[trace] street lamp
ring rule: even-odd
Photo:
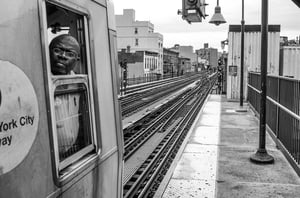
[[[261,34],[261,90],[260,111],[259,134],[259,147],[256,153],[251,156],[250,159],[252,162],[265,164],[274,162],[274,158],[268,154],[265,147],[266,137],[266,79],[267,75],[268,47],[268,0],[262,0],[262,11]],[[241,76],[240,85],[241,83],[240,90],[240,106],[243,106],[243,80],[244,58],[244,33],[245,29],[244,12],[244,0],[242,0],[242,9],[241,32]],[[216,25],[219,25],[226,22],[224,18],[221,14],[221,10],[219,6],[219,0],[217,0],[217,5],[215,9],[215,13],[209,23],[212,23]]]
[[[270,155],[267,152],[266,147],[265,149],[266,135],[266,87],[267,89],[266,82],[267,73],[268,49],[268,0],[262,0],[262,14],[261,35],[261,96],[260,113],[259,134],[259,147],[256,153],[251,156],[250,159],[252,162],[259,163],[263,163],[265,164],[274,162],[274,158]]]
[[[215,12],[210,21],[208,22],[214,24],[217,26],[223,23],[226,23],[226,21],[221,13],[221,7],[219,5],[219,0],[217,0],[217,6],[215,8]]]
[[[245,29],[244,10],[244,0],[242,0],[242,11],[241,30],[241,66],[240,85],[240,107],[243,107],[243,92],[244,70],[244,35]],[[218,26],[219,25],[222,23],[226,23],[225,19],[224,18],[221,13],[221,9],[219,5],[219,0],[217,0],[217,5],[215,8],[215,13],[209,23],[212,23]],[[238,110],[239,112],[243,112],[247,110],[240,109],[242,110]]]

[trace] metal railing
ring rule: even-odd
[[[287,153],[290,161],[294,162],[293,166],[299,174],[300,170],[300,110],[300,80],[293,79],[284,77],[272,76],[267,76],[267,93],[266,116],[266,120],[268,128],[272,131],[273,135],[277,138],[277,142],[282,145]],[[248,82],[248,97],[249,103],[255,110],[258,114],[260,111],[260,74],[250,72]]]
[[[194,74],[198,72],[187,72],[183,74],[179,74],[174,72],[173,74],[171,73],[162,75],[152,74],[149,75],[145,77],[141,77],[127,78],[127,86],[139,84],[144,83],[156,81],[160,80],[165,79],[173,78],[183,76],[189,76]]]
[[[144,77],[140,77],[128,78],[127,80],[127,84],[128,86],[133,85],[149,82],[157,81],[163,79],[170,78],[170,76],[164,76],[152,74],[153,75],[151,75]],[[175,78],[175,75],[174,76]]]

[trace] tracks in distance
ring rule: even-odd
[[[150,121],[145,120],[141,123],[150,123],[145,126],[142,124],[132,126],[133,131],[127,130],[129,131],[124,130],[125,150],[125,161],[151,137],[158,133],[164,133],[164,137],[147,158],[139,167],[124,185],[124,197],[152,197],[170,166],[187,134],[189,129],[202,106],[207,96],[215,83],[216,76],[211,76],[209,79],[203,80],[195,87],[186,91],[182,94],[171,101],[171,103],[160,112],[155,112],[150,116],[152,120]]]

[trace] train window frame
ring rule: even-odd
[[[55,174],[55,179],[59,182],[56,184],[61,185],[63,181],[71,179],[77,175],[72,173],[82,171],[86,168],[86,165],[90,164],[91,160],[99,157],[101,152],[97,139],[95,116],[94,86],[93,81],[94,81],[92,71],[92,60],[91,62],[92,55],[90,49],[90,34],[88,25],[89,25],[89,12],[83,8],[68,1],[46,0],[41,0],[39,7],[40,12],[41,38],[43,50],[43,56],[46,80],[45,83],[48,114],[49,131],[50,143],[53,167],[53,171]],[[47,8],[46,4],[49,4],[57,6],[79,15],[83,17],[84,41],[86,61],[86,74],[64,75],[51,75],[50,55],[48,42],[47,17]],[[89,114],[89,123],[90,129],[89,134],[91,138],[91,144],[61,161],[60,161],[59,157],[58,138],[56,126],[55,109],[55,103],[54,99],[57,86],[69,84],[77,84],[81,83],[85,85],[87,93]]]
[[[85,75],[79,75],[81,76],[64,77],[64,80],[61,80],[61,76],[60,78],[55,77],[51,80],[53,80],[53,89],[52,93],[56,94],[55,93],[55,91],[57,87],[67,85],[73,85],[84,84],[86,88],[87,86],[88,88],[87,80],[87,76]],[[91,142],[92,143],[81,150],[78,151],[74,154],[61,161],[59,161],[58,169],[61,170],[62,170],[67,167],[71,164],[77,161],[84,155],[94,150],[94,140],[92,137]],[[55,139],[58,140],[57,135],[59,133],[55,132],[54,134]],[[89,123],[92,123],[91,118],[91,116],[87,117],[90,119]],[[89,95],[88,93],[87,95],[88,101],[90,100]],[[59,150],[58,149],[58,145],[56,146],[55,144],[55,149]],[[56,127],[52,127],[55,128],[56,130]],[[88,127],[91,128],[91,126]],[[60,155],[58,154],[57,154],[58,156]],[[55,113],[54,116],[55,118]],[[55,124],[56,126],[56,121]]]

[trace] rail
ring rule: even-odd
[[[201,85],[194,97],[192,104],[188,103],[183,107],[183,111],[181,115],[185,115],[180,121],[167,132],[164,137],[158,145],[154,150],[143,163],[134,174],[126,183],[124,186],[124,197],[153,197],[154,194],[159,185],[171,164],[193,121],[198,113],[204,102],[206,97],[211,90],[212,86],[215,82],[214,78],[207,83]],[[201,97],[198,96],[201,94]]]
[[[300,81],[298,80],[285,77],[271,76],[267,76],[267,88],[266,121],[267,126],[272,135],[276,140],[277,144],[283,149],[284,153],[291,164],[298,174],[300,175],[300,117]],[[248,97],[249,103],[254,110],[259,114],[260,110],[260,75],[256,73],[249,72]]]
[[[139,89],[144,90],[138,93],[121,99],[121,103],[122,115],[123,116],[125,117],[130,115],[142,108],[155,102],[163,97],[179,90],[185,87],[190,84],[200,80],[204,78],[206,75],[205,73],[201,73],[200,75],[190,77],[185,79],[181,79],[177,81],[171,83],[161,84],[157,86],[149,88],[141,88]]]

